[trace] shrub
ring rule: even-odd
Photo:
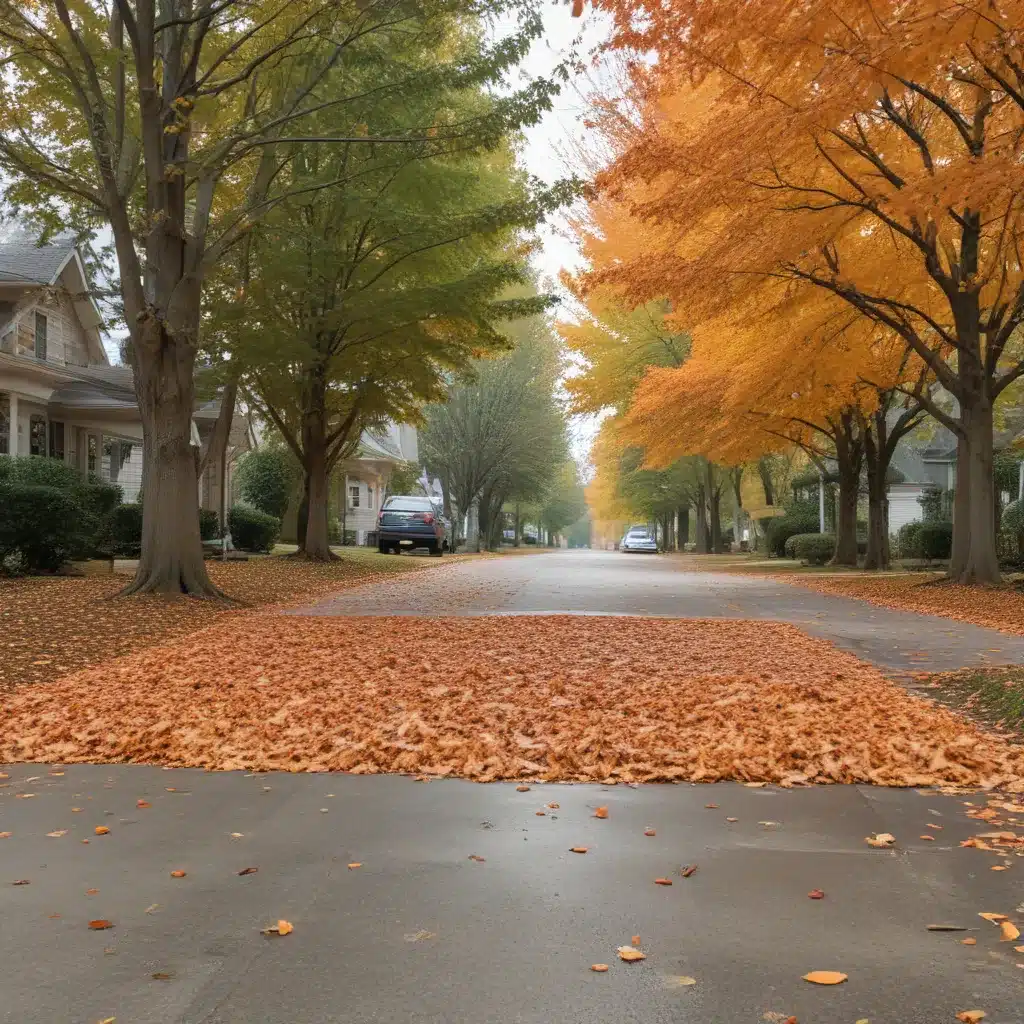
[[[58,487],[8,482],[0,486],[0,564],[13,561],[19,570],[27,572],[54,572],[89,546],[92,525],[81,504],[74,495]]]
[[[234,546],[242,550],[267,552],[271,551],[279,536],[281,527],[280,519],[245,505],[238,504],[232,507],[228,516],[228,524]]]
[[[787,556],[801,560],[810,565],[822,565],[829,561],[835,553],[836,539],[833,534],[811,533],[805,533],[790,536],[785,543],[785,552]]]
[[[1015,500],[1007,504],[1002,513],[1002,526],[1003,530],[1015,535],[1019,535],[1024,534],[1024,500]]]
[[[923,558],[930,560],[949,559],[951,552],[953,527],[951,522],[925,522],[918,535],[918,540]]]
[[[135,503],[117,505],[108,516],[108,531],[112,555],[123,558],[138,558],[141,552],[142,524],[142,505]]]
[[[813,511],[801,504],[780,517],[761,521],[765,534],[768,552],[778,557],[785,556],[785,543],[791,537],[798,534],[816,533],[819,528],[819,516],[817,510]]]
[[[897,533],[898,556],[902,558],[915,558],[929,560],[945,559],[950,557],[952,538],[952,523],[946,522],[917,521],[903,525]]]
[[[285,515],[299,476],[295,458],[289,451],[281,448],[261,448],[248,453],[240,462],[237,473],[242,498],[252,507],[280,520]]]
[[[200,509],[199,514],[200,536],[203,541],[208,541],[218,539],[221,533],[220,528],[219,516],[215,511],[206,509]]]

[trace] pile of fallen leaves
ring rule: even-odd
[[[161,643],[208,626],[218,617],[236,611],[225,604],[182,598],[168,599],[155,596],[115,597],[129,580],[123,575],[101,577],[0,579],[0,690],[24,683],[43,682],[90,665],[103,662],[145,646]],[[419,557],[380,557],[374,552],[356,552],[324,564],[286,558],[258,558],[247,561],[206,563],[212,579],[229,597],[250,606],[272,605],[307,597],[313,598],[350,586],[451,562]]]
[[[398,772],[488,780],[511,778],[593,781],[770,781],[788,785],[819,782],[1024,788],[1024,750],[889,682],[874,668],[785,624],[720,620],[645,620],[595,617],[319,618],[249,613],[215,625],[172,646],[157,647],[10,696],[0,708],[0,761],[101,762],[131,761],[221,769]]]
[[[945,582],[931,575],[913,574],[885,576],[822,576],[793,574],[777,577],[822,593],[860,599],[880,606],[941,616],[1024,636],[1024,592],[1011,586],[995,587],[967,586]]]

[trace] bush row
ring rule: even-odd
[[[952,542],[952,523],[943,521],[932,522],[916,521],[903,525],[897,533],[897,556],[901,558],[914,558],[932,561],[950,558]]]
[[[801,560],[810,565],[824,565],[834,556],[836,548],[836,538],[833,534],[811,533],[795,534],[787,539],[784,550],[787,557]]]

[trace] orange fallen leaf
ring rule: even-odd
[[[997,923],[1008,920],[1007,915],[999,913],[985,912],[980,912],[978,916],[992,923]]]
[[[45,834],[49,837],[61,837],[67,834],[67,828],[62,830],[56,830]]]
[[[556,802],[551,802],[546,805],[548,809],[560,809],[560,804]]]
[[[1020,945],[1022,946],[1016,946],[1014,947],[1014,951],[1020,953],[1024,953],[1024,945]]]
[[[646,954],[632,946],[620,946],[617,951],[620,959],[627,962],[634,962],[646,959]]]
[[[995,865],[990,868],[990,870],[995,871],[1003,871],[1008,870],[1008,865]]]
[[[941,830],[945,827],[941,825],[933,823],[928,823],[924,826],[935,830]]]
[[[964,1024],[976,1024],[988,1015],[982,1010],[965,1010],[956,1014],[956,1019]]]
[[[930,835],[922,835],[918,838],[925,841],[935,841],[935,837]]]
[[[14,886],[25,886],[31,884],[29,879],[20,879],[10,883]]]
[[[644,835],[648,837],[654,837],[656,834],[656,830],[652,828],[648,828],[644,830]]]
[[[177,791],[175,787],[165,787],[165,791],[168,792],[172,792],[172,793]]]
[[[537,816],[546,816],[546,812],[544,811],[536,811],[535,814]]]
[[[79,813],[83,811],[83,808],[79,807],[72,807],[71,809],[72,813]]]
[[[608,819],[608,811],[607,807],[604,806],[596,808],[593,817],[601,819]]]
[[[631,937],[631,942],[633,946],[639,947],[641,943],[641,938],[638,934]]]
[[[348,869],[351,870],[359,868],[362,866],[362,862],[352,862],[347,865]]]
[[[15,798],[22,799],[27,799],[34,798],[36,794],[32,793],[17,793]]]
[[[8,830],[4,832],[0,832],[0,839],[4,839],[9,838],[14,834]]]
[[[815,900],[820,900],[824,898],[825,894],[822,890],[818,889],[813,889],[808,893],[808,897]]]
[[[835,985],[846,981],[849,975],[836,971],[813,971],[803,976],[803,980],[816,984],[823,985]]]
[[[186,871],[178,869],[170,872],[170,876],[173,878],[181,878],[186,877]]]
[[[977,941],[976,938],[970,937],[961,940],[961,944],[971,946],[976,945]]]
[[[607,964],[594,964],[590,966],[590,970],[594,972],[601,973],[607,972],[609,968]]]
[[[485,862],[485,858],[476,854],[472,854],[468,856],[468,860],[469,859],[476,862],[481,862],[479,863]]]
[[[686,878],[690,877],[697,871],[698,865],[694,864],[685,866],[681,869],[680,873],[682,877]]]
[[[101,835],[105,835],[109,833],[110,829],[105,826],[95,826],[94,832],[97,836]]]
[[[1001,941],[1016,941],[1020,936],[1020,930],[1012,923],[1008,921],[1003,921],[1000,926],[1001,932]]]
[[[520,785],[516,787],[516,792],[525,792],[530,791],[531,786],[525,785]]]
[[[59,919],[61,919],[61,915],[57,913],[53,913],[53,914],[48,915],[48,919],[54,920]]]
[[[272,935],[285,936],[293,931],[293,925],[288,921],[281,919],[275,924],[261,930],[264,935]]]
[[[576,847],[572,847],[569,852],[580,854],[586,854],[588,851],[588,847],[578,846]]]
[[[86,889],[85,894],[88,895],[93,895],[98,894],[99,890],[96,888]]]
[[[88,927],[93,930],[105,930],[114,927],[113,923],[111,921],[103,919],[89,920]]]
[[[895,838],[892,834],[886,833],[879,833],[865,838],[865,842],[872,847],[881,848],[891,847],[895,842]]]
[[[256,873],[259,869],[256,867],[246,867],[236,873],[240,876],[248,875]]]
[[[153,972],[151,977],[156,980],[170,980],[173,976],[173,974],[168,972]]]
[[[763,781],[758,782],[748,782],[744,784],[748,788],[762,788],[768,785],[768,783]]]
[[[654,880],[655,884],[665,886],[670,886],[673,884],[672,880],[664,877],[659,877]]]
[[[708,803],[704,805],[706,810],[707,809],[718,809],[718,805],[714,803]]]
[[[137,808],[150,808],[152,805],[147,801],[143,799],[139,799],[136,804]]]

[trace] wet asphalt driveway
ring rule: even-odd
[[[958,844],[983,826],[965,817],[965,801],[982,808],[986,797],[838,786],[783,791],[730,784],[695,786],[484,785],[383,776],[218,773],[139,766],[8,766],[0,795],[0,883],[0,1021],[27,1024],[357,1024],[756,1024],[795,1017],[800,1024],[940,1024],[964,1010],[983,1009],[986,1024],[1024,1023],[1024,959],[979,912],[1005,913],[1024,929],[1024,858],[1002,858]],[[919,668],[922,649],[937,667],[983,660],[1024,660],[1024,641],[942,620],[893,612],[768,581],[681,572],[672,560],[597,553],[569,553],[482,560],[351,590],[316,607],[316,614],[433,614],[562,612],[784,618],[892,669]],[[841,970],[849,980],[826,988],[800,980],[812,970]],[[637,934],[647,959],[628,965],[615,952]],[[896,835],[895,849],[872,850],[863,838],[879,831]],[[259,930],[281,918],[295,925],[287,937],[265,937]],[[999,826],[1024,830],[1024,803]],[[941,922],[966,931],[928,931]]]

